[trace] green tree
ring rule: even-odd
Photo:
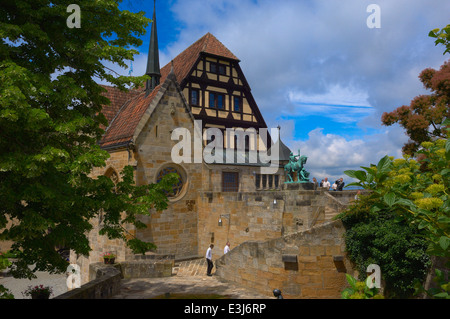
[[[386,206],[379,205],[378,209],[370,209],[380,202],[378,194],[373,192],[364,195],[345,212],[339,215],[346,228],[345,238],[346,250],[351,260],[355,263],[360,275],[359,280],[365,280],[366,270],[370,264],[376,264],[380,266],[382,275],[385,282],[384,293],[388,298],[405,298],[410,296],[414,293],[416,280],[423,280],[427,272],[427,268],[430,264],[430,258],[426,252],[427,246],[426,240],[417,236],[420,232],[417,227],[397,218],[395,214]]]
[[[373,218],[380,223],[380,214],[392,216],[394,221],[400,223],[405,223],[417,229],[417,235],[426,241],[428,255],[450,258],[450,143],[449,138],[435,140],[431,142],[423,142],[418,154],[422,155],[420,162],[406,155],[401,159],[394,159],[387,156],[381,159],[378,164],[370,167],[362,167],[364,170],[351,170],[344,172],[349,176],[359,180],[349,185],[357,185],[371,191],[369,195],[364,197],[353,206],[347,212],[340,216],[343,220],[359,218],[361,220]],[[366,251],[370,249],[360,242],[366,240],[367,245],[372,247],[377,243],[368,241],[362,228],[354,237],[359,236],[352,245],[364,247]],[[433,294],[438,297],[448,297],[449,286],[448,281],[439,283],[442,290]],[[364,255],[360,250],[352,249],[365,259],[375,257],[377,253],[372,251]],[[393,242],[381,251],[381,255],[397,245]],[[450,119],[441,124],[446,128],[446,135],[448,136]],[[384,242],[389,239],[388,234],[381,234]],[[413,241],[404,237],[409,242],[404,244],[407,248]],[[387,227],[389,223],[383,222],[381,227]],[[415,258],[421,258],[416,254],[409,254]],[[368,221],[362,221],[363,225],[368,225]],[[400,266],[399,271],[405,271]]]
[[[425,89],[432,91],[430,95],[420,95],[414,98],[409,105],[404,105],[391,112],[385,112],[382,116],[382,123],[387,126],[399,123],[405,130],[410,139],[403,147],[403,152],[407,154],[412,155],[421,148],[419,144],[439,138],[445,138],[444,128],[440,125],[445,119],[450,117],[450,88],[449,84],[450,74],[450,65],[448,60],[437,70],[430,68],[425,69],[420,73],[419,78]],[[436,38],[435,45],[441,44],[447,47],[443,54],[450,53],[450,24],[444,28],[432,30],[429,34],[430,37]]]
[[[161,211],[167,207],[166,192],[176,180],[176,176],[169,176],[156,185],[135,186],[131,166],[123,170],[120,184],[116,185],[106,177],[93,178],[89,175],[93,167],[103,167],[109,155],[97,145],[107,121],[101,112],[102,106],[110,102],[102,94],[104,90],[94,79],[105,80],[125,91],[128,85],[138,85],[148,77],[122,77],[105,68],[103,63],[112,62],[122,67],[138,53],[132,46],[137,47],[143,42],[137,37],[145,33],[145,27],[149,22],[143,12],[135,13],[119,10],[119,1],[107,0],[82,0],[77,2],[81,10],[81,28],[69,28],[67,24],[67,8],[73,0],[3,0],[0,9],[0,221],[0,229],[4,228],[9,217],[15,224],[0,233],[0,240],[14,240],[14,249],[21,252],[14,266],[14,276],[32,277],[35,270],[64,271],[68,265],[55,251],[55,246],[63,246],[83,255],[89,254],[90,248],[86,233],[93,228],[89,221],[102,211],[105,226],[100,232],[112,238],[123,238],[135,252],[143,252],[155,246],[129,237],[125,230],[125,223],[143,227],[136,217],[140,214],[148,214],[151,207]],[[27,268],[32,264],[37,265],[32,271]]]
[[[387,126],[399,123],[405,130],[410,139],[403,147],[403,152],[412,155],[419,150],[420,144],[438,138],[444,138],[445,136],[441,124],[445,119],[450,117],[450,91],[448,83],[450,76],[450,66],[449,62],[445,62],[439,70],[428,68],[422,71],[419,77],[425,88],[432,93],[428,95],[420,95],[414,98],[409,105],[404,105],[391,112],[385,112],[382,116],[382,123]]]
[[[435,38],[436,38],[435,43],[435,45],[441,44],[445,46],[447,48],[446,49],[443,54],[446,55],[444,54],[450,53],[450,24],[445,27],[441,29],[437,28],[429,32],[429,36]]]

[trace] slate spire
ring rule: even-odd
[[[160,71],[159,56],[156,20],[156,0],[154,0],[154,8],[152,20],[151,35],[149,47],[147,66],[146,73],[144,74],[151,76],[151,80],[147,80],[146,85],[146,95],[148,95],[160,82],[161,75]]]

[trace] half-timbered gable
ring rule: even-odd
[[[227,128],[240,129],[246,130],[252,128],[257,132],[262,128],[268,128],[252,95],[250,87],[239,65],[240,60],[209,32],[173,59],[173,61],[161,69],[162,81],[172,66],[184,95],[190,106],[195,119],[202,120],[203,129],[210,127],[218,128],[223,131],[224,139],[224,146],[236,148],[235,138],[228,138],[225,133]],[[258,149],[258,146],[266,147],[267,141],[260,143],[247,137],[245,144],[246,149]]]

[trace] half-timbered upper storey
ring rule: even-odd
[[[207,33],[177,56],[160,70],[160,79],[153,81],[152,85],[147,84],[145,97],[155,96],[155,91],[159,90],[159,83],[163,83],[170,72],[173,72],[193,115],[196,120],[202,120],[202,129],[217,128],[223,132],[223,142],[225,148],[238,148],[237,137],[231,138],[227,136],[226,129],[241,129],[246,130],[244,144],[246,150],[265,149],[268,144],[266,139],[261,143],[259,135],[255,138],[248,133],[252,127],[257,134],[261,128],[268,128],[251,93],[251,89],[239,65],[239,59],[216,38],[211,33]],[[117,90],[108,87],[107,94],[110,98],[112,104],[104,109],[107,114],[111,113],[108,118],[113,126],[128,126],[129,123],[117,123],[120,113],[131,112],[137,102],[136,91],[130,92],[126,96]],[[103,142],[118,140],[118,136],[112,136],[112,127],[109,128]],[[115,105],[115,101],[121,101],[122,105]],[[115,98],[118,93],[123,98]],[[124,131],[122,127],[119,131],[122,135]],[[127,138],[120,136],[122,141]],[[157,72],[153,71],[153,78]],[[267,138],[270,140],[270,131]],[[122,120],[128,122],[126,118]]]
[[[253,128],[257,131],[262,128],[268,128],[251,93],[251,89],[239,65],[239,59],[215,37],[209,32],[201,38],[181,53],[161,70],[162,80],[173,66],[178,81],[195,119],[202,120],[203,128],[214,127],[224,131],[228,128],[240,128],[244,129]],[[224,134],[225,147],[234,147],[234,141],[228,142]],[[255,144],[249,147],[253,149],[258,148]],[[245,144],[248,150],[249,145]]]

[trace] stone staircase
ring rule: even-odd
[[[326,206],[325,209],[325,221],[326,221],[334,220],[332,219],[340,213],[333,208],[328,206]]]
[[[183,260],[179,261],[175,261],[174,266],[172,269],[172,275],[175,275],[179,277],[192,276],[205,276],[207,267],[205,258],[197,258],[195,259]],[[214,273],[215,268],[214,266],[213,271]]]
[[[325,221],[329,221],[331,220],[348,207],[348,203],[346,204],[345,204],[335,197],[331,195],[327,192],[324,193],[327,198],[327,203],[325,207]]]

